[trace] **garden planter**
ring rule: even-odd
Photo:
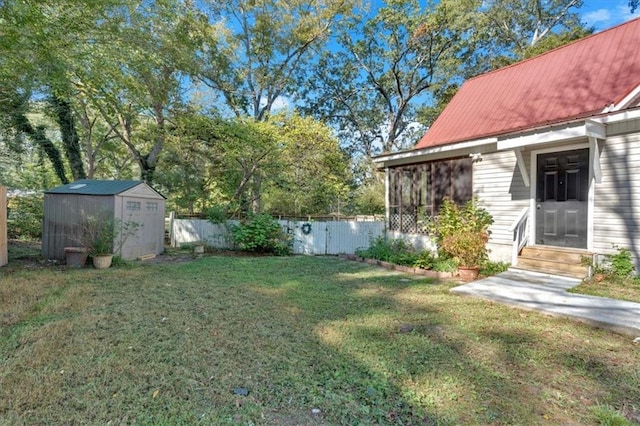
[[[80,268],[85,266],[88,255],[88,250],[83,247],[64,247],[66,265],[70,267]]]
[[[479,267],[458,267],[458,271],[460,278],[464,281],[472,281],[478,278],[479,272]]]
[[[108,254],[110,255],[94,255],[93,258],[93,265],[95,269],[105,269],[110,267],[112,263],[113,254]]]

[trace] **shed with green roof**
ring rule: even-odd
[[[81,244],[84,227],[88,219],[97,217],[111,219],[120,224],[136,222],[135,233],[127,237],[117,254],[127,261],[147,256],[159,254],[164,251],[165,215],[165,197],[145,182],[133,180],[79,180],[72,183],[53,188],[45,192],[42,246],[42,254],[45,259],[63,259],[65,255],[65,247],[76,246]]]

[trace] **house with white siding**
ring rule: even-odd
[[[610,254],[616,252],[615,246],[629,248],[640,270],[640,47],[640,19],[635,19],[543,54],[467,80],[413,150],[382,155],[373,160],[386,173],[386,227],[391,236],[420,240],[420,219],[422,215],[434,215],[446,196],[461,204],[475,196],[494,218],[489,244],[490,258],[542,271],[581,275],[580,264],[585,256]]]

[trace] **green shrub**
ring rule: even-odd
[[[124,221],[118,218],[110,217],[110,213],[105,211],[86,217],[82,225],[82,233],[80,237],[80,242],[82,246],[89,249],[89,254],[93,256],[95,255],[120,254],[121,250],[128,238],[134,236],[139,228],[144,225],[134,221]]]
[[[631,252],[628,248],[622,248],[616,245],[612,247],[618,251],[614,254],[604,256],[604,261],[595,266],[594,275],[605,275],[609,281],[617,283],[619,285],[630,285],[628,284],[640,285],[640,277],[635,274],[635,267]],[[585,260],[584,264],[590,264],[590,258]]]
[[[270,253],[281,256],[292,254],[292,239],[282,228],[276,219],[267,214],[257,214],[242,222],[232,228],[233,241],[239,249],[251,252],[262,253]]]
[[[433,253],[429,251],[420,251],[416,259],[413,264],[414,267],[424,269],[432,269],[435,262],[435,258]]]
[[[480,271],[480,274],[486,276],[490,276],[498,274],[505,271],[509,269],[510,264],[506,262],[497,262],[487,261],[482,264]]]
[[[430,251],[417,250],[409,243],[402,239],[388,240],[383,236],[379,236],[370,240],[370,245],[367,249],[361,248],[355,250],[355,255],[365,258],[383,261],[405,266],[416,267],[424,269],[431,269],[435,261],[434,254]]]
[[[393,245],[392,241],[388,241],[384,236],[378,236],[370,240],[370,246],[366,249],[357,249],[356,252],[357,255],[364,258],[374,259],[384,261],[389,261],[393,253]]]
[[[489,226],[493,223],[493,219],[489,212],[479,206],[477,200],[474,199],[469,201],[460,207],[451,200],[447,198],[443,202],[436,217],[425,217],[420,221],[426,228],[427,232],[435,238],[436,244],[440,247],[445,237],[459,233],[464,233],[479,232],[484,233],[488,232]]]
[[[455,259],[443,257],[444,258],[438,258],[433,262],[432,270],[440,272],[456,272],[458,268],[458,263]]]
[[[457,231],[444,237],[440,249],[450,257],[456,259],[459,265],[465,267],[478,267],[487,260],[487,252],[486,245],[488,241],[488,233],[479,231],[469,231],[467,232]]]
[[[13,197],[8,199],[8,234],[9,238],[38,240],[42,238],[43,208],[43,197],[41,194]]]
[[[398,265],[409,266],[413,267],[419,256],[419,254],[415,252],[411,251],[406,251],[402,252],[394,252],[388,261]]]
[[[614,248],[619,251],[615,254],[606,256],[609,264],[609,272],[613,275],[618,278],[625,278],[630,276],[634,273],[635,269],[630,250],[626,248],[621,248],[614,245]]]
[[[448,259],[454,258],[460,266],[473,267],[481,265],[487,258],[486,244],[489,236],[489,227],[493,223],[493,219],[489,212],[479,206],[475,199],[469,201],[462,206],[458,206],[451,199],[444,199],[436,217],[427,217],[420,221],[434,239],[438,247],[439,256]]]
[[[414,266],[415,262],[419,259],[420,253],[416,251],[412,245],[402,239],[388,240],[383,236],[379,236],[370,240],[370,246],[366,249],[356,249],[355,254],[361,257],[379,260],[405,266]]]

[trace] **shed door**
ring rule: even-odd
[[[575,150],[544,154],[538,154],[537,159],[537,186],[536,244],[578,248],[587,248],[588,178],[589,168],[588,157],[588,149]]]

